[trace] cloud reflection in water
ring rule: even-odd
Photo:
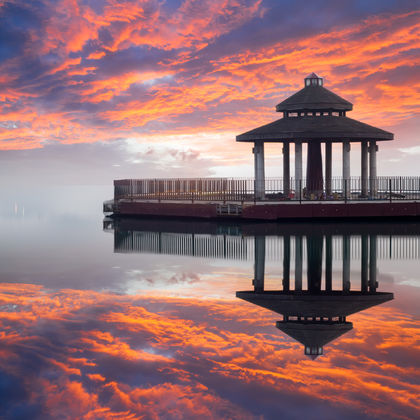
[[[30,411],[32,418],[256,418],[262,415],[266,418],[309,416],[328,418],[354,418],[355,414],[359,417],[414,418],[418,405],[416,398],[420,388],[411,380],[418,372],[416,365],[419,335],[410,316],[386,306],[376,307],[352,317],[356,327],[342,338],[329,345],[327,354],[314,362],[303,355],[299,344],[279,332],[273,325],[278,316],[242,301],[190,298],[153,297],[145,294],[128,296],[102,292],[69,290],[51,291],[38,286],[2,283],[0,289],[1,411],[6,418],[20,418]]]

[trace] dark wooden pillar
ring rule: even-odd
[[[326,291],[331,291],[332,289],[332,259],[333,255],[332,246],[332,236],[330,235],[326,235],[326,239],[325,241],[326,245],[325,266],[326,289]]]
[[[376,292],[377,284],[377,279],[376,281],[377,273],[377,266],[376,268],[377,260],[377,239],[376,235],[370,235],[369,248],[369,292]]]
[[[302,247],[303,240],[301,235],[296,235],[295,238],[295,290],[297,291],[301,291],[302,289],[302,256],[303,252]]]
[[[323,183],[322,164],[321,143],[316,141],[308,141],[307,167],[306,182],[307,193],[310,194],[320,195],[323,191]]]
[[[342,276],[343,276],[342,280],[343,284],[343,291],[348,292],[350,291],[350,236],[348,235],[343,235],[343,246],[342,250],[343,256],[343,271]]]
[[[254,266],[254,278],[253,283],[255,292],[263,292],[264,290],[265,261],[265,236],[259,235],[254,237],[254,259],[255,257]]]
[[[290,193],[290,147],[289,143],[284,142],[286,143],[283,143],[283,148],[282,153],[283,151],[283,192],[286,197],[288,197]]]
[[[325,145],[325,179],[326,195],[331,197],[332,193],[332,143],[330,142],[326,142]]]
[[[283,290],[285,291],[289,291],[290,289],[290,236],[286,234],[283,238]]]
[[[307,268],[308,286],[308,290],[313,293],[317,293],[321,291],[322,271],[323,240],[323,235],[307,235]]]

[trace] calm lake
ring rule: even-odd
[[[61,187],[3,190],[0,205],[0,419],[254,419],[419,419],[420,223],[251,224],[123,219],[104,219],[101,202],[112,197],[112,187]]]

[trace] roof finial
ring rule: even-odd
[[[305,83],[305,87],[310,86],[323,86],[323,78],[317,75],[317,74],[313,72],[304,79]]]

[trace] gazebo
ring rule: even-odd
[[[255,195],[257,199],[265,200],[264,142],[274,142],[283,143],[283,192],[285,196],[289,196],[291,188],[290,177],[290,144],[294,143],[295,159],[295,189],[302,189],[302,145],[307,142],[307,154],[306,185],[303,186],[309,194],[316,196],[322,195],[331,196],[332,192],[332,143],[342,143],[342,168],[343,192],[347,195],[350,189],[346,187],[350,179],[350,158],[351,142],[361,142],[361,177],[360,194],[362,198],[376,195],[377,175],[376,154],[378,150],[377,142],[393,140],[393,134],[383,130],[347,117],[346,112],[352,110],[353,106],[350,102],[340,97],[323,86],[323,78],[313,73],[304,79],[304,88],[277,105],[275,111],[284,113],[282,118],[237,136],[235,141],[244,142],[254,142]],[[324,183],[321,144],[325,143],[325,189]]]

